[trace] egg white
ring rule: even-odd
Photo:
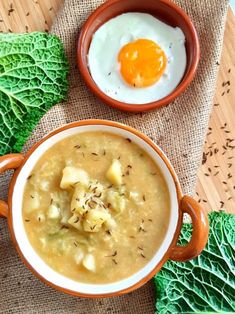
[[[187,60],[185,44],[185,36],[180,28],[174,28],[166,24],[149,14],[143,13],[135,13],[134,12],[120,15],[110,20],[101,26],[94,34],[90,46],[88,56],[88,63],[90,72],[93,79],[102,92],[114,99],[125,103],[134,104],[146,104],[163,98],[171,93],[177,86],[183,77],[186,67]],[[166,70],[160,80],[153,85],[148,87],[138,88],[133,87],[124,81],[119,70],[120,66],[118,62],[118,56],[119,52],[124,45],[138,39],[148,39],[153,41],[159,45],[165,53],[168,59]]]

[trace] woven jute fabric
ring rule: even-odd
[[[149,136],[163,148],[176,170],[185,193],[192,194],[194,190],[196,178],[196,173],[201,161],[202,149],[211,107],[222,44],[224,25],[228,4],[228,0],[188,0],[190,1],[180,0],[174,1],[187,12],[194,22],[200,37],[201,49],[201,62],[195,79],[186,92],[173,103],[166,107],[153,112],[142,114],[133,114],[120,112],[105,105],[90,92],[80,77],[76,65],[76,45],[80,27],[90,13],[104,1],[96,0],[67,0],[59,13],[51,31],[59,36],[64,43],[70,63],[70,90],[67,102],[54,107],[44,116],[23,150],[26,150],[49,131],[66,123],[81,119],[96,118],[108,119],[122,122],[140,130]],[[100,313],[154,313],[154,288],[151,282],[134,292],[124,296],[109,299],[91,300],[69,296],[56,291],[37,280],[23,264],[18,257],[10,239],[6,221],[1,218],[0,223],[0,313],[77,313],[81,314]],[[6,198],[9,175],[1,176],[1,198]]]

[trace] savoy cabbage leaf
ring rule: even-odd
[[[64,53],[63,45],[58,37],[45,33],[36,32],[28,34],[0,34],[0,155],[12,152],[20,151],[24,143],[39,120],[46,112],[52,106],[65,98],[68,88],[67,76],[68,72],[68,63]]]
[[[156,287],[157,300],[156,301],[156,313],[163,314],[204,313],[235,313],[235,216],[221,212],[213,212],[209,214],[210,224],[210,231],[208,243],[201,255],[193,260],[184,263],[168,261],[154,279]],[[185,244],[190,240],[192,228],[191,224],[184,224],[182,229],[180,241],[181,245]]]

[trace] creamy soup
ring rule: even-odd
[[[52,268],[63,275],[80,282],[91,283],[111,283],[129,277],[145,266],[152,258],[160,246],[166,234],[170,215],[170,203],[169,192],[164,178],[158,167],[148,154],[130,140],[119,136],[104,132],[88,132],[69,137],[57,143],[43,154],[33,169],[26,182],[23,201],[23,217],[26,231],[32,246],[43,260]]]

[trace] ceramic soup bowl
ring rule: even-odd
[[[166,156],[158,146],[146,136],[138,131],[128,126],[114,122],[102,120],[86,120],[68,124],[53,131],[32,147],[25,155],[19,154],[11,154],[0,157],[0,173],[12,169],[16,169],[10,183],[9,191],[8,202],[0,201],[0,215],[7,218],[13,242],[21,258],[26,265],[39,279],[58,290],[77,296],[88,297],[100,297],[115,296],[129,292],[141,286],[153,277],[161,268],[165,262],[169,259],[182,262],[196,257],[203,249],[206,244],[208,236],[208,221],[206,213],[195,200],[188,196],[183,196],[177,176],[172,166]],[[59,141],[69,136],[87,131],[105,131],[125,137],[129,138],[147,152],[160,168],[168,186],[170,197],[170,218],[167,232],[161,245],[151,260],[138,272],[123,280],[107,284],[87,284],[74,281],[58,273],[48,266],[39,256],[29,242],[24,226],[22,214],[22,204],[25,184],[27,179],[38,160],[50,147]],[[177,246],[177,242],[180,232],[184,213],[188,213],[191,217],[193,226],[193,231],[191,241],[184,247]]]

